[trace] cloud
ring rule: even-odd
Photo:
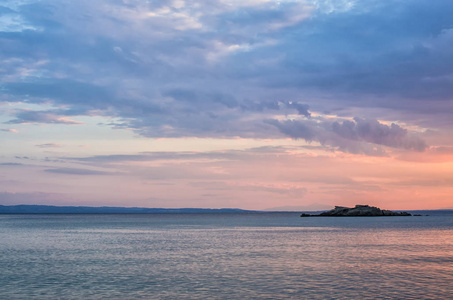
[[[0,131],[14,133],[18,133],[18,130],[10,128],[5,128],[7,129],[0,129]]]
[[[282,121],[271,119],[266,122],[278,128],[282,133],[295,139],[303,139],[310,142],[316,139],[316,133],[314,127],[310,125],[310,123],[302,121],[288,120]]]
[[[90,1],[76,1],[66,4],[44,0],[17,3],[8,0],[4,15],[15,15],[9,26],[0,27],[0,73],[2,77],[0,102],[41,104],[44,109],[33,112],[19,111],[11,123],[77,124],[69,116],[103,116],[117,118],[110,125],[115,128],[130,128],[140,135],[151,137],[279,138],[290,136],[316,141],[325,130],[331,134],[323,139],[337,139],[330,144],[349,143],[351,149],[364,142],[407,149],[421,149],[424,145],[410,138],[396,138],[399,129],[390,127],[387,137],[378,138],[376,130],[387,130],[382,127],[372,127],[367,134],[356,120],[351,133],[357,134],[357,138],[346,137],[349,124],[339,123],[337,132],[308,121],[282,121],[287,115],[296,113],[302,116],[333,114],[345,118],[359,116],[365,120],[397,120],[410,125],[448,129],[452,126],[453,62],[453,33],[450,22],[453,4],[446,1],[431,3],[423,0],[393,1],[210,1],[198,0],[189,5],[175,1],[144,2],[140,1],[112,1],[101,4]]]
[[[204,163],[209,161],[236,160],[241,159],[246,153],[239,151],[229,151],[207,152],[197,152],[183,151],[179,152],[175,151],[176,152],[150,152],[138,154],[122,155],[100,155],[84,157],[66,157],[62,159],[73,161],[77,161],[93,165],[101,166],[105,167],[110,165],[114,166],[126,162],[137,162],[176,161],[190,161],[195,162],[199,161]],[[268,150],[263,150],[264,154],[268,152]]]
[[[361,140],[372,143],[397,148],[419,151],[424,151],[427,147],[426,143],[419,137],[409,135],[407,130],[394,123],[389,126],[381,123],[376,120],[367,120],[358,118],[354,118],[354,121],[343,121],[343,123],[335,122],[332,125],[333,132],[347,139],[357,140]]]
[[[20,163],[0,163],[0,166],[21,166],[24,164]]]
[[[0,6],[0,32],[21,32],[25,30],[38,30],[34,26],[30,26],[22,17],[22,16],[13,10],[3,6]]]
[[[61,145],[56,143],[45,143],[47,144],[44,144],[34,145],[39,148],[57,148],[61,147]]]
[[[309,142],[315,141],[325,145],[336,147],[338,150],[353,153],[359,153],[379,155],[386,154],[382,148],[372,146],[373,144],[402,149],[417,151],[425,151],[428,147],[426,142],[414,133],[410,133],[405,129],[394,123],[387,125],[382,123],[377,120],[367,120],[355,117],[353,121],[346,120],[333,122],[326,120],[319,121],[303,120],[287,120],[283,121],[273,120],[268,120],[268,123],[277,127],[282,133],[296,139],[303,139]]]
[[[15,156],[16,159],[24,159],[28,160],[31,158],[27,156]]]
[[[81,122],[75,121],[66,117],[56,115],[52,112],[40,111],[22,110],[16,114],[16,119],[11,120],[6,123],[13,124],[36,123],[49,123],[58,124],[75,125],[84,124]]]
[[[309,110],[309,105],[300,103],[298,102],[288,101],[287,104],[288,107],[291,107],[296,109],[299,115],[302,115],[310,118],[311,114],[308,110]]]
[[[404,161],[407,161],[421,163],[446,163],[453,162],[453,147],[446,147],[442,146],[438,147],[434,146],[435,147],[430,147],[430,149],[421,155],[421,153],[414,152],[412,153],[406,153],[398,155],[397,159]]]
[[[94,170],[85,169],[73,168],[53,168],[51,169],[46,169],[43,171],[50,173],[64,174],[71,175],[112,175],[112,173]]]
[[[23,101],[25,97],[30,102],[38,103],[48,101],[54,101],[55,103],[70,104],[76,104],[80,107],[84,107],[104,109],[108,106],[109,102],[111,96],[106,88],[86,82],[68,79],[50,78],[43,78],[29,77],[28,80],[24,80],[19,82],[7,82],[2,85],[9,95],[15,96],[9,100]]]

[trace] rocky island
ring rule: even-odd
[[[318,215],[313,215],[304,213],[300,215],[303,217],[327,216],[337,217],[349,217],[364,216],[368,217],[369,216],[411,216],[411,214],[406,212],[394,212],[389,210],[385,210],[375,207],[367,205],[357,205],[353,208],[339,206],[335,206],[335,208],[329,211],[323,212]]]

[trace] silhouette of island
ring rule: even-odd
[[[411,216],[411,214],[407,212],[394,212],[389,210],[385,210],[375,207],[367,205],[357,205],[353,208],[351,208],[340,206],[335,206],[335,208],[329,211],[323,212],[318,215],[313,215],[306,213],[301,214],[301,217],[313,217],[317,216],[321,217],[325,216],[330,217],[359,217],[382,216]]]

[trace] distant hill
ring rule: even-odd
[[[77,206],[59,206],[37,205],[18,205],[8,206],[0,205],[0,214],[155,214],[178,213],[196,213],[200,214],[207,213],[253,213],[258,211],[245,210],[233,208],[210,209],[200,208],[150,208],[130,207],[132,208],[124,207],[99,207]]]
[[[0,214],[172,214],[199,214],[232,213],[264,213],[291,212],[284,209],[288,207],[281,207],[274,210],[258,211],[233,208],[210,209],[204,208],[152,208],[130,207],[109,207],[105,206],[101,207],[77,206],[61,206],[39,205],[12,205],[10,206],[0,205]],[[408,211],[414,214],[447,215],[453,215],[453,210],[447,210],[418,210]],[[310,213],[320,213],[323,211],[310,211]],[[308,212],[301,209],[301,212]]]

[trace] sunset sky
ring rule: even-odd
[[[388,209],[426,209],[453,208],[453,1],[437,0],[202,0],[186,1],[104,0],[8,0],[0,2],[0,201],[2,205],[29,204],[105,206],[178,207],[265,209],[327,209],[334,205],[368,204]]]

